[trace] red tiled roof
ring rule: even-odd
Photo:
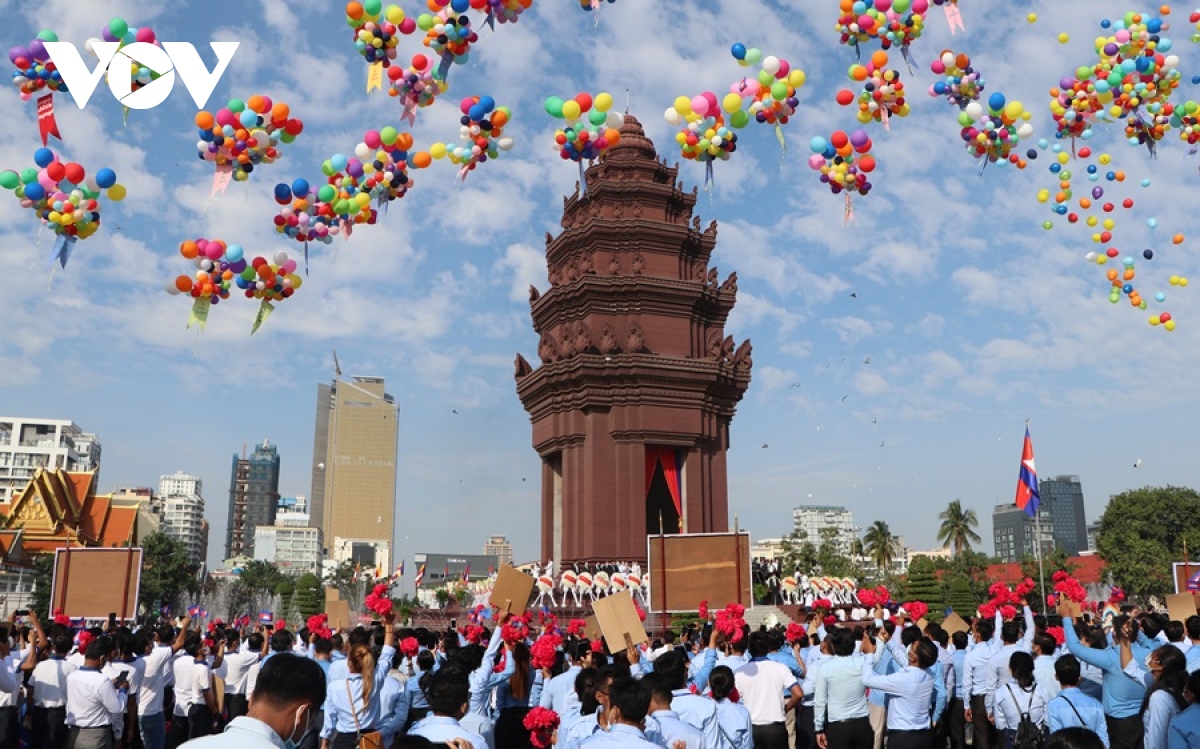
[[[79,531],[81,535],[92,541],[98,541],[102,535],[108,518],[111,502],[109,497],[98,497],[94,495],[89,495],[80,512],[79,523]]]
[[[1083,585],[1104,582],[1106,565],[1103,559],[1097,555],[1068,557],[1068,564],[1075,566],[1074,576]],[[1003,563],[990,565],[987,569],[988,580],[1002,582],[1012,585],[1022,580],[1024,576],[1021,565],[1017,563]]]
[[[99,539],[99,545],[103,547],[127,546],[132,540],[138,511],[136,507],[113,507],[109,512],[107,522]]]

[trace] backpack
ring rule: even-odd
[[[1013,741],[1013,749],[1042,749],[1046,738],[1045,734],[1042,728],[1032,721],[1029,711],[1032,707],[1033,694],[1030,692],[1029,707],[1020,713],[1020,720]],[[1019,707],[1010,685],[1006,685],[1015,706]]]

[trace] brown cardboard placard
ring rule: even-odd
[[[618,594],[607,596],[593,603],[593,610],[600,627],[609,652],[614,653],[624,651],[627,645],[626,636],[635,644],[641,643],[649,638],[639,617],[631,594],[627,590]]]
[[[1190,591],[1185,593],[1167,595],[1167,608],[1171,620],[1177,620],[1184,623],[1188,618],[1197,614],[1197,610],[1194,597]]]
[[[518,614],[524,612],[532,594],[536,582],[532,576],[522,572],[510,565],[501,565],[490,598],[491,606],[500,610],[496,614],[497,620],[505,613]]]
[[[929,623],[923,616],[922,618],[915,623],[917,627],[920,632],[924,632]]]
[[[958,632],[966,632],[971,629],[965,620],[955,612],[952,611],[943,622],[941,626],[948,634],[952,635]]]
[[[212,678],[212,687],[214,695],[218,708],[217,712],[222,713],[225,700],[225,681],[219,676],[213,673]]]
[[[340,601],[340,592],[338,588],[334,587],[327,587],[324,589],[325,593],[325,599],[326,603],[333,601]]]
[[[673,534],[647,537],[647,568],[643,575],[643,583],[649,587],[649,612],[696,612],[698,601],[721,602],[735,602],[750,608],[754,604],[749,535],[745,532],[716,534]]]
[[[602,632],[596,616],[593,614],[585,618],[584,636],[590,641],[599,640],[602,636]]]
[[[63,609],[65,615],[90,619],[106,619],[110,613],[116,613],[120,620],[132,618],[137,611],[142,563],[142,548],[69,548],[56,550],[53,581],[51,591],[51,609]]]
[[[354,624],[351,619],[349,608],[349,603],[345,601],[335,600],[326,602],[327,626],[331,629],[345,629],[350,627]]]

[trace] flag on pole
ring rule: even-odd
[[[201,610],[199,605],[191,605],[187,610],[187,615],[190,617],[197,617],[200,613]]]
[[[398,579],[402,579],[404,576],[404,568],[405,564],[403,559],[393,572],[393,578]]]
[[[377,579],[382,578],[383,569],[381,565],[377,565],[375,569],[374,576]]]
[[[443,577],[443,581],[448,582],[449,578],[449,567],[447,562],[444,566]]]
[[[1017,507],[1025,512],[1031,518],[1037,518],[1040,499],[1034,456],[1030,432],[1027,425],[1025,433],[1019,476],[1016,492],[1015,503]]]
[[[1187,590],[1190,592],[1200,592],[1200,571],[1189,576],[1187,580]]]
[[[426,565],[422,564],[418,569],[415,576],[414,581],[414,585],[418,586],[422,583],[425,573],[426,569]]]
[[[462,582],[465,583],[469,582],[470,568],[469,561],[464,568],[461,579]]]

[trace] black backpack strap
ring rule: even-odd
[[[1068,704],[1077,717],[1080,723],[1080,727],[1087,727],[1087,725],[1084,721],[1081,715],[1070,699],[1063,694],[1063,698]]]

